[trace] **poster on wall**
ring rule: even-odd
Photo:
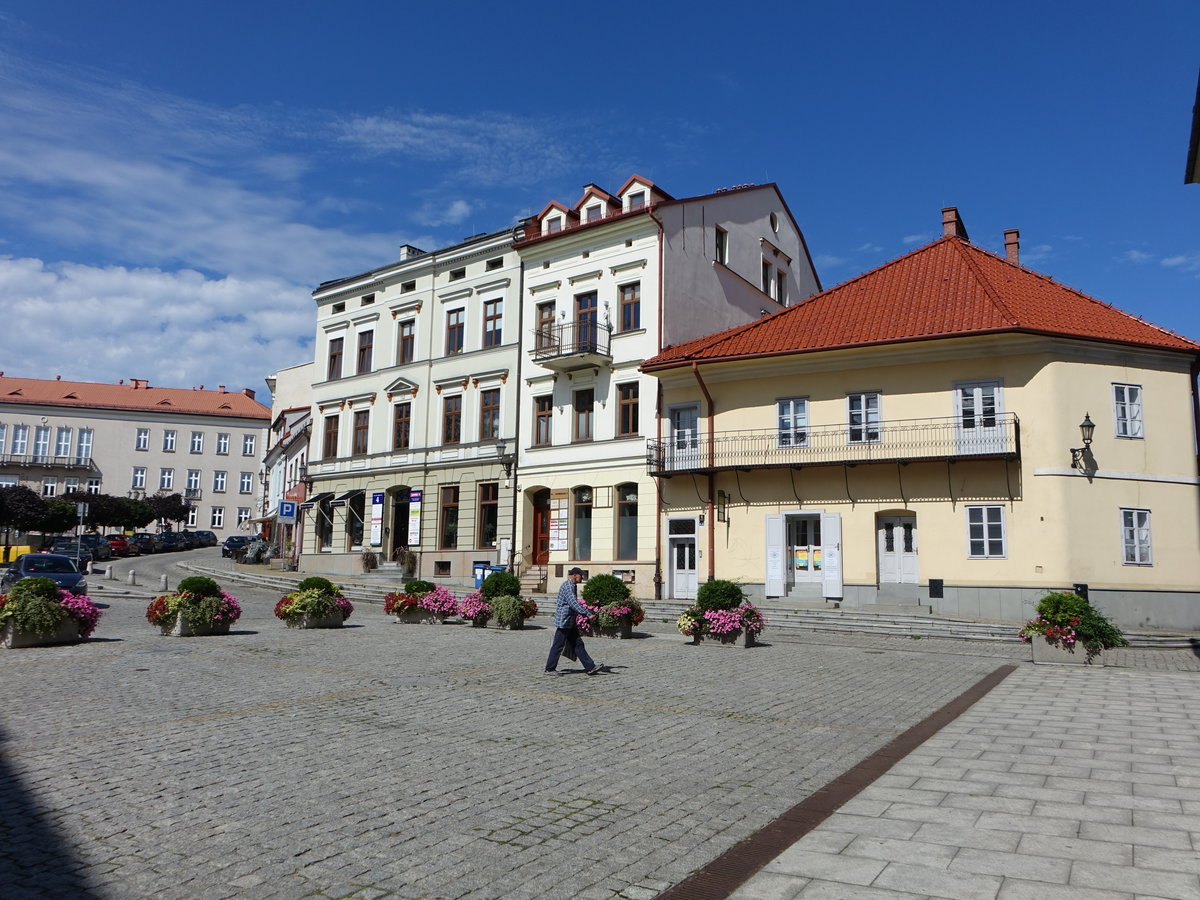
[[[420,545],[422,490],[411,490],[409,499],[408,546],[412,547]]]
[[[383,508],[384,500],[384,492],[372,492],[370,544],[377,547],[382,545]]]

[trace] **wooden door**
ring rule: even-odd
[[[545,565],[549,563],[550,540],[550,491],[546,489],[534,494],[532,502],[533,508],[533,534],[532,541],[534,565]]]

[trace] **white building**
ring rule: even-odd
[[[310,362],[281,370],[266,379],[273,398],[269,444],[264,457],[265,480],[264,509],[258,519],[271,541],[277,556],[290,561],[296,557],[295,520],[280,520],[280,504],[286,500],[297,505],[306,499],[307,464],[312,426],[312,383],[314,364]]]

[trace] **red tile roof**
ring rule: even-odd
[[[261,419],[264,426],[270,421],[270,410],[247,393],[189,389],[151,387],[143,380],[135,380],[128,384],[112,384],[6,377],[0,374],[0,403],[160,412],[225,416],[244,419]]]
[[[667,369],[692,363],[761,357],[960,336],[1005,333],[1043,334],[1198,353],[1199,343],[1152,324],[955,237],[947,236],[780,312],[728,330],[667,348],[641,366],[646,371]]]

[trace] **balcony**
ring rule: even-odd
[[[1019,421],[1013,412],[964,422],[962,417],[886,421],[861,425],[846,424],[785,430],[771,429],[717,432],[710,447],[707,435],[700,431],[681,431],[669,440],[647,442],[648,471],[651,475],[667,477],[683,473],[707,473],[729,469],[751,469],[975,459],[1019,459]]]
[[[582,321],[541,326],[532,332],[532,348],[530,352],[532,360],[547,368],[562,372],[594,366],[609,364],[612,360],[610,346],[611,326],[592,321]]]
[[[75,470],[99,471],[92,458],[82,458],[74,456],[64,456],[29,454],[0,454],[0,465],[51,468]]]
[[[185,488],[184,493],[184,499],[193,500],[197,500],[202,499],[203,492],[201,488]]]

